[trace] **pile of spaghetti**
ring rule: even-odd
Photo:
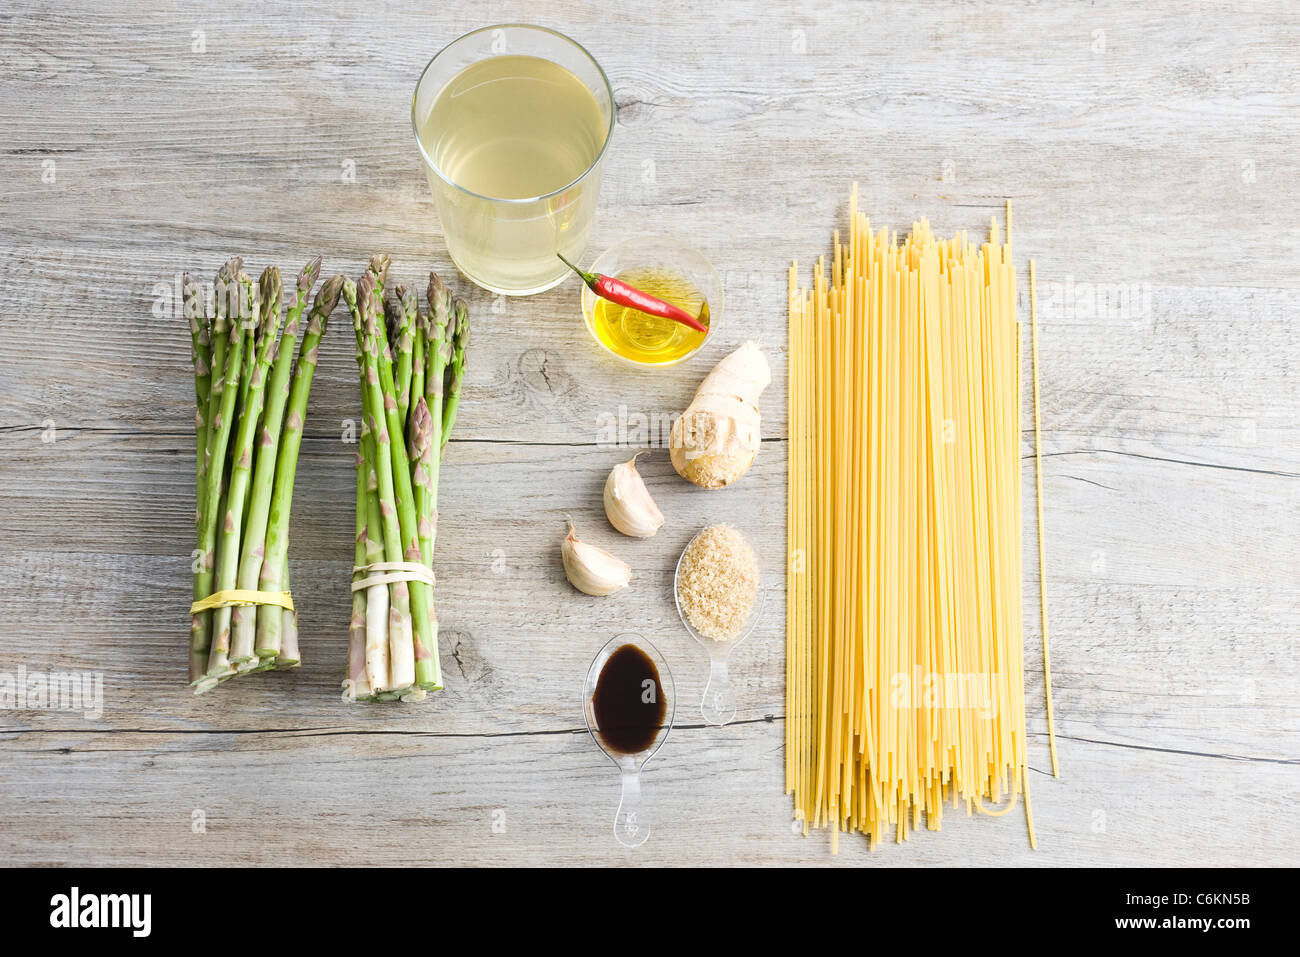
[[[872,845],[890,831],[901,842],[913,827],[939,828],[944,806],[1004,814],[1023,791],[1032,845],[1033,833],[1027,789],[1022,633],[1019,353],[1015,269],[994,221],[989,240],[977,246],[963,233],[939,240],[921,220],[902,243],[858,212],[855,186],[847,245],[836,232],[832,261],[817,260],[810,289],[799,289],[796,263],[789,272],[791,445],[790,449],[786,776],[802,825],[867,833]]]

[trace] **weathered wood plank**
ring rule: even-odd
[[[116,863],[239,864],[308,860],[324,863],[703,865],[831,862],[829,835],[796,836],[791,826],[789,800],[774,783],[781,773],[782,725],[759,721],[724,728],[678,728],[644,771],[643,792],[652,828],[650,840],[634,853],[617,846],[610,833],[618,795],[618,772],[572,723],[547,733],[488,737],[396,732],[369,734],[326,729],[249,735],[35,733],[0,742],[8,766],[17,770],[6,815],[6,860],[16,864]],[[1210,854],[1221,865],[1285,865],[1294,861],[1294,838],[1282,806],[1295,769],[1272,764],[1218,760],[1068,741],[1061,742],[1066,766],[1089,769],[1058,781],[1036,770],[1031,786],[1039,851],[1029,851],[1022,814],[998,818],[946,815],[941,833],[920,832],[903,848],[886,842],[872,854],[860,836],[842,835],[838,860],[843,864],[929,866],[967,860],[996,865],[1202,865]],[[194,834],[195,811],[201,812],[206,832]]]

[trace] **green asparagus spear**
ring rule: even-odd
[[[200,571],[195,577],[194,588],[196,599],[207,597],[213,589],[218,522],[222,506],[222,473],[236,412],[243,353],[249,335],[241,322],[237,320],[222,324],[229,327],[229,335],[223,358],[224,373],[219,381],[213,383],[212,395],[219,403],[209,426],[203,514],[200,521],[199,546],[202,555]],[[211,613],[205,613],[204,640],[211,644]],[[216,685],[201,676],[195,689],[197,693]],[[191,667],[199,650],[195,645],[196,632],[192,632]],[[251,282],[240,272],[240,285],[251,290]],[[224,316],[219,305],[218,316]]]
[[[214,317],[211,332],[211,384],[206,420],[210,430],[220,406],[225,374],[225,359],[229,342],[231,306],[233,301],[237,305],[239,297],[237,278],[242,267],[242,258],[234,257],[221,267],[218,272],[214,288]],[[211,463],[205,462],[205,473]]]
[[[226,515],[228,508],[229,484],[234,465],[236,438],[245,411],[252,367],[255,361],[255,347],[261,332],[261,318],[258,300],[258,286],[246,273],[240,272],[237,287],[237,297],[232,301],[230,318],[232,323],[238,322],[245,331],[245,339],[239,383],[238,396],[235,407],[235,418],[223,468],[223,503],[218,513],[221,518]],[[218,612],[214,610],[213,636],[215,641]],[[219,550],[216,559],[220,560]]]
[[[231,301],[229,318],[233,334],[236,327],[244,332],[235,411],[226,453],[222,465],[222,493],[217,513],[218,522],[212,590],[219,591],[226,587],[223,566],[228,562],[231,542],[237,553],[242,521],[231,524],[231,515],[241,513],[244,502],[241,486],[235,486],[236,498],[231,498],[231,479],[235,469],[236,449],[240,443],[240,434],[247,417],[249,385],[260,333],[261,316],[256,286],[248,275],[241,271],[236,282],[237,296]],[[220,607],[212,610],[211,643],[206,672],[208,678],[221,678],[231,676],[237,671],[228,662],[228,632],[229,608]],[[196,694],[207,690],[213,685],[205,680],[197,689]],[[226,360],[231,361],[229,349]]]
[[[449,396],[444,396],[445,380],[449,365],[454,369],[459,353],[459,367],[463,375],[465,345],[468,333],[468,320],[463,301],[453,301],[446,287],[432,271],[426,295],[430,308],[428,356],[425,388],[426,398],[432,400],[429,406],[431,436],[428,449],[427,484],[421,543],[422,549],[427,549],[428,563],[432,568],[432,556],[436,540],[438,517],[438,498],[441,458],[450,430],[450,425],[444,427],[447,409],[452,408],[452,421],[454,425],[455,410],[448,403]],[[431,604],[430,625],[433,634],[431,640],[436,647],[439,624],[435,613],[436,605]],[[458,401],[460,376],[453,376]]]
[[[263,413],[237,578],[237,588],[250,590],[258,588],[265,553],[267,524],[270,511],[280,435],[289,393],[301,318],[320,270],[321,260],[319,256],[305,265],[298,275],[294,297],[287,311],[270,376],[265,388]],[[235,607],[232,616],[233,633],[231,645],[232,661],[245,661],[255,656],[257,607]]]
[[[391,617],[390,586],[381,584],[367,588],[366,625],[364,664],[366,678],[372,698],[376,691],[390,685],[389,650],[389,633]],[[383,520],[381,514],[377,471],[374,464],[375,450],[372,442],[367,453],[366,549],[365,562],[368,566],[385,560]]]
[[[183,312],[189,323],[192,340],[192,359],[195,375],[196,412],[195,421],[196,445],[196,480],[201,486],[207,436],[207,408],[210,397],[211,381],[211,352],[209,323],[202,297],[201,288],[186,271],[182,278]]]
[[[329,317],[337,302],[343,281],[343,276],[336,276],[324,284],[316,296],[302,341],[289,399],[276,462],[276,470],[267,530],[265,553],[259,585],[260,591],[282,591],[286,564],[288,528],[298,454],[301,445],[307,402],[317,362],[319,344]],[[259,606],[256,648],[258,657],[278,658],[282,645],[282,615],[276,606]]]
[[[260,334],[260,314],[256,303],[257,287],[249,276],[241,271],[235,287],[236,294],[231,303],[230,322],[239,324],[245,332],[245,343],[242,355],[242,366],[239,378],[239,388],[235,408],[236,419],[231,428],[236,431],[245,406],[255,351],[254,346]],[[229,479],[233,465],[235,432],[232,430],[232,440],[228,445],[222,474],[224,490],[228,494]],[[224,506],[219,514],[224,515]]]
[[[420,395],[412,412],[411,441],[413,454],[412,481],[415,499],[417,530],[421,562],[432,569],[432,555],[434,528],[432,517],[433,504],[432,474],[436,431],[425,398]],[[432,617],[436,623],[436,614]]]
[[[440,431],[435,426],[424,396],[420,395],[417,399],[411,414],[411,440],[413,459],[412,481],[415,499],[417,530],[420,560],[432,571],[436,505],[433,487],[435,448]],[[438,625],[436,610],[436,589],[431,588],[427,615],[430,647],[437,649]]]
[[[427,536],[431,558],[436,537],[438,514],[438,492],[446,368],[453,354],[451,315],[452,311],[452,297],[447,287],[432,270],[425,296],[428,301],[425,394],[426,403],[435,434],[431,446],[434,453],[428,472],[427,510],[424,514],[429,526]],[[431,626],[436,634],[437,622],[434,614]]]
[[[204,468],[208,433],[207,414],[211,385],[211,357],[210,324],[202,298],[201,288],[186,271],[183,277],[183,308],[190,325],[192,340],[192,357],[195,374],[196,411],[195,416],[196,458],[196,485],[195,530],[197,536],[201,525],[204,490]],[[191,657],[190,680],[197,678],[206,664],[206,656]],[[194,631],[201,616],[192,616],[192,641]]]
[[[424,356],[428,322],[426,314],[417,307],[413,324],[414,338],[411,367],[412,369],[409,393],[412,404],[411,413],[414,409],[414,403],[424,397],[425,367]],[[406,422],[408,431],[407,440],[409,445],[411,438],[410,432],[413,416],[409,414]],[[416,458],[412,452],[412,459]]]
[[[228,347],[229,329],[228,323],[229,285],[242,265],[242,259],[235,258],[223,265],[216,275],[214,313],[210,331],[210,355],[208,404],[203,417],[207,431],[201,452],[203,483],[202,490],[196,494],[196,536],[199,559],[194,571],[193,597],[196,601],[207,597],[210,592],[212,565],[205,543],[206,539],[204,521],[210,464],[210,449],[213,438],[212,424],[220,406],[221,393],[224,388],[225,356]],[[206,672],[211,636],[211,611],[191,616],[190,681],[195,681]],[[221,478],[218,474],[216,482],[219,489]]]
[[[411,399],[411,383],[413,364],[414,338],[414,325],[416,317],[416,298],[405,286],[400,285],[394,288],[395,300],[392,304],[393,330],[392,342],[395,349],[394,362],[394,376],[398,417],[404,428],[400,435],[404,439]]]
[[[386,650],[386,643],[388,586],[373,586],[367,589],[354,591],[349,633],[348,674],[343,684],[345,701],[371,700],[373,695],[367,669],[368,614],[373,613],[379,617],[384,631],[383,641]],[[361,568],[383,559],[382,546],[378,539],[371,541],[368,520],[369,505],[376,486],[371,462],[374,454],[372,440],[366,418],[363,387],[363,410],[356,465],[356,481],[354,566]],[[364,386],[365,360],[360,315],[353,283],[344,282],[343,296],[353,317],[354,329],[357,333],[355,354],[359,375]],[[371,608],[369,598],[372,591],[383,608]],[[375,535],[380,537],[378,512],[376,507],[375,518]],[[354,572],[354,582],[363,579],[364,572]],[[387,671],[385,658],[385,680]]]
[[[466,349],[469,335],[469,321],[467,303],[462,299],[457,298],[453,303],[452,309],[454,326],[452,347],[453,353],[448,374],[445,405],[443,410],[441,444],[439,449],[445,449],[456,420],[464,374]]]
[[[268,313],[263,307],[263,281],[268,276],[266,270],[253,289],[254,294],[246,320],[251,321],[254,339],[246,350],[244,358],[244,371],[241,378],[240,401],[238,414],[242,423],[247,411],[254,415],[253,434],[255,438],[260,430],[260,421],[263,408],[265,373],[258,387],[262,394],[256,403],[249,402],[248,397],[253,384],[253,371],[257,363],[257,352],[253,347],[255,341],[259,350],[267,328]],[[237,542],[241,542],[248,511],[249,500],[251,496],[251,480],[243,483],[244,491],[240,508],[240,523],[237,535]],[[248,463],[248,474],[251,478],[256,457],[257,447],[255,441],[251,448]],[[235,457],[235,444],[232,439],[230,451],[230,460],[227,476],[227,483],[234,467]],[[277,330],[279,325],[279,272],[276,268],[277,301],[275,314]],[[237,572],[238,558],[237,553],[234,557]],[[218,553],[218,564],[223,560]],[[270,352],[274,358],[274,346]],[[236,425],[236,435],[240,426]]]
[[[371,697],[365,671],[366,616],[366,589],[352,591],[352,611],[349,627],[348,662],[347,676],[343,683],[344,700],[354,701]],[[363,421],[362,450],[356,454],[356,491],[354,525],[355,536],[354,551],[354,566],[363,568],[367,563],[367,530],[366,526],[368,466],[364,452],[366,427]],[[353,580],[358,581],[363,577],[361,573],[354,573]],[[358,350],[358,360],[362,361],[362,354]]]
[[[434,273],[431,271],[426,296],[429,306],[429,340],[426,350],[425,398],[433,421],[437,424],[439,453],[441,448],[443,414],[445,402],[445,387],[446,371],[454,353],[452,316],[452,298],[449,290]],[[436,521],[437,467],[435,463],[432,486]]]

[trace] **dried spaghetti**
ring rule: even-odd
[[[1026,759],[1022,621],[1019,344],[1014,267],[994,221],[988,241],[978,246],[963,233],[940,240],[923,219],[902,242],[859,214],[854,185],[847,245],[836,232],[831,262],[818,258],[809,288],[800,288],[796,263],[789,271],[790,440],[786,776],[796,818],[811,827],[864,832],[873,844],[890,831],[900,842],[915,827],[939,828],[944,805],[1004,814],[1025,790]]]

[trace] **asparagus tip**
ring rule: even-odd
[[[183,306],[186,317],[192,320],[202,319],[202,312],[200,304],[201,291],[199,285],[194,280],[190,272],[184,271],[182,277],[182,290]]]
[[[264,298],[272,290],[280,285],[280,272],[277,266],[267,266],[259,278],[258,283]]]
[[[376,283],[375,275],[368,270],[361,278],[355,287],[357,300],[360,308],[363,312],[370,308],[372,297]]]
[[[282,289],[282,280],[279,268],[275,266],[269,266],[263,273],[259,281],[260,308],[262,324],[268,329],[272,329],[271,316],[273,312],[278,318]]]
[[[310,290],[319,275],[323,259],[318,255],[305,265],[298,275],[298,287],[304,293]]]
[[[380,253],[371,257],[368,268],[369,272],[373,273],[377,282],[382,283],[385,281],[388,269],[391,263],[391,257],[385,253]]]
[[[316,302],[317,308],[326,314],[332,312],[337,303],[346,280],[344,275],[336,275],[326,282],[318,292]]]

